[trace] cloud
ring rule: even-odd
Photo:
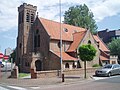
[[[10,1],[6,0],[2,0],[0,4],[0,31],[6,31],[11,30],[10,28],[17,26],[18,18],[18,12],[17,7],[21,5],[21,4],[26,2],[27,3],[32,4],[36,6],[37,6],[38,12],[39,12],[39,16],[45,18],[57,21],[59,21],[59,0],[12,0]],[[94,0],[61,0],[62,6],[62,22],[63,20],[63,13],[67,10],[68,10],[70,6],[76,5],[83,4],[85,3],[90,9],[93,13],[95,17],[95,19],[98,23],[99,22],[105,18],[106,17],[108,17],[116,15],[120,13],[120,7],[119,9],[120,4],[120,0],[96,0],[98,1]]]
[[[115,1],[111,0],[102,0],[104,1],[99,1],[93,4],[93,6],[91,8],[92,12],[94,13],[95,19],[99,22],[105,18],[106,17],[108,17],[116,15],[120,13],[120,7],[119,9],[120,4],[120,0],[113,0]]]

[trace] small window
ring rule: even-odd
[[[89,39],[88,44],[91,44],[91,41]]]
[[[63,29],[65,30],[63,31],[68,32],[68,29],[66,28]]]
[[[65,68],[69,68],[69,64],[67,62],[65,65]]]

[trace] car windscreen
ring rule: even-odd
[[[112,65],[106,65],[102,68],[110,68],[108,69],[112,68]]]

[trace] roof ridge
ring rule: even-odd
[[[46,18],[38,17],[39,19],[43,19],[51,22],[58,23],[60,22],[52,20]],[[74,27],[79,28],[86,30],[86,29],[81,27],[68,24],[64,23],[61,23],[63,25],[66,25]]]

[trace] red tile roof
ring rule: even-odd
[[[57,22],[54,21],[41,18],[39,18],[39,19],[43,25],[49,35],[50,35],[51,39],[60,39],[60,24],[61,23]],[[66,24],[61,24],[62,26],[62,40],[71,41],[73,41],[73,35],[72,34],[76,32],[87,31],[83,28],[82,28],[70,25]],[[67,29],[66,31],[65,33],[65,29]]]
[[[103,56],[100,56],[100,60],[104,61],[105,60],[109,60],[109,59]]]
[[[110,51],[107,47],[105,43],[101,40],[99,36],[95,35],[93,35],[94,39],[98,42],[99,42],[99,48],[100,50],[110,52]]]
[[[100,49],[101,54],[100,55],[100,60],[103,60],[101,61],[106,60],[110,60],[110,56],[105,52],[101,50]]]
[[[78,60],[78,59],[71,56],[64,52],[62,52],[62,60],[65,61],[74,61]],[[55,54],[59,57],[60,57],[60,52],[52,52]]]
[[[82,32],[75,33],[73,34],[73,38],[74,38],[73,42],[70,47],[67,51],[68,52],[75,51],[78,47],[79,45],[86,33],[86,31],[80,31]]]

